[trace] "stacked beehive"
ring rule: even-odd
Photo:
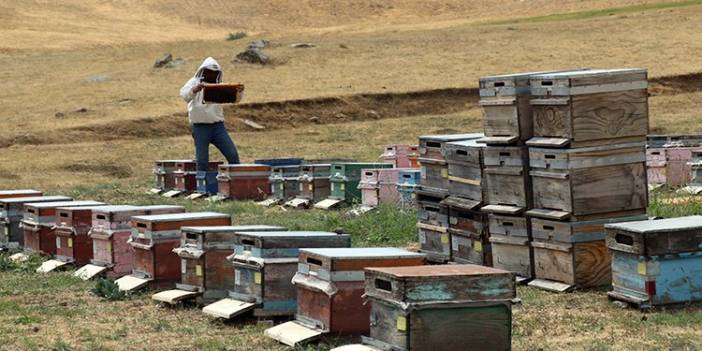
[[[692,154],[700,149],[701,136],[697,135],[655,135],[647,137],[646,163],[649,188],[654,188],[663,185],[674,187],[679,187],[687,185],[690,182],[692,174],[691,164]]]
[[[533,209],[527,211],[531,227],[535,280],[529,284],[559,292],[575,287],[593,287],[609,284],[611,280],[611,259],[604,240],[604,224],[645,218],[648,199],[645,159],[645,143],[648,130],[647,71],[639,69],[613,69],[560,72],[531,75],[529,79],[533,120],[533,138],[526,142],[529,148],[530,181],[533,192]]]
[[[449,196],[449,173],[448,164],[444,156],[447,143],[481,138],[483,135],[479,133],[471,134],[437,135],[419,136],[420,167],[420,187],[416,189],[415,196],[418,207],[418,233],[421,251],[426,254],[429,261],[440,263],[448,262],[451,255],[451,244],[448,229],[449,225],[448,212],[448,206],[441,202]]]
[[[518,74],[484,77],[480,79],[480,103],[483,113],[485,138],[479,140],[487,145],[483,151],[483,165],[485,206],[481,210],[488,215],[492,262],[494,267],[514,272],[521,278],[533,278],[533,260],[530,227],[525,212],[532,207],[532,197],[530,179],[528,173],[528,152],[525,142],[531,138],[533,134],[529,87],[529,77],[536,73],[522,73]]]
[[[387,145],[385,148],[383,153],[380,157],[384,163],[392,164],[394,168],[418,168],[418,146],[412,145],[397,144],[395,145]]]
[[[698,149],[691,152],[691,159],[688,165],[690,168],[690,178],[689,185],[684,189],[687,191],[696,194],[702,193],[702,149]]]

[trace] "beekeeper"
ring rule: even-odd
[[[203,88],[206,83],[222,83],[222,71],[220,66],[214,58],[208,56],[199,67],[195,74],[180,90],[180,94],[187,103],[189,121],[191,125],[195,147],[195,151],[198,171],[207,171],[209,160],[209,144],[214,145],[224,156],[230,164],[239,164],[240,160],[236,146],[228,133],[224,124],[224,112],[221,104],[213,103],[203,103]]]

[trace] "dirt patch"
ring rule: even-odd
[[[226,107],[228,129],[239,131],[253,131],[242,120],[250,120],[265,127],[264,130],[298,127],[306,125],[337,123],[428,115],[452,114],[478,108],[478,88],[448,88],[431,90],[400,93],[366,94],[244,104]],[[76,127],[51,135],[40,136],[27,134],[0,139],[0,149],[15,145],[34,145],[63,143],[67,140],[102,141],[124,139],[173,137],[191,134],[185,112],[176,114]],[[651,96],[677,94],[702,91],[702,72],[663,77],[650,79],[649,91]],[[443,131],[447,133],[455,132],[450,128]]]
[[[72,172],[79,173],[99,174],[104,175],[110,177],[121,179],[130,177],[132,175],[130,170],[126,166],[122,166],[114,164],[82,163],[75,163],[59,167],[59,169]]]

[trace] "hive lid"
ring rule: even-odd
[[[65,206],[57,207],[57,210],[61,210],[76,211],[80,210],[97,211],[102,209],[106,207],[111,207],[108,205],[90,205],[86,206]]]
[[[251,231],[247,232],[239,232],[238,234],[244,236],[248,236],[262,238],[293,238],[316,237],[326,236],[333,237],[337,237],[343,235],[349,235],[347,234],[339,234],[331,232],[315,231],[280,231],[258,232],[254,232]]]
[[[655,220],[647,220],[643,221],[627,222],[608,224],[604,225],[606,229],[612,229],[644,234],[660,232],[674,232],[679,231],[702,230],[702,216],[686,216],[688,217],[683,217]]]
[[[467,133],[465,134],[456,134],[434,135],[428,135],[420,136],[419,139],[429,140],[444,141],[446,142],[473,139],[480,139],[485,135],[482,133]]]
[[[126,205],[108,205],[104,206],[100,206],[93,209],[93,212],[108,213],[120,212],[127,211],[132,211],[141,209],[142,208],[138,206]]]
[[[601,77],[621,74],[642,73],[646,73],[647,69],[635,68],[625,68],[621,69],[601,69],[579,70],[552,72],[541,73],[532,75],[531,79],[557,79],[570,78],[593,77]]]
[[[69,201],[73,199],[71,197],[61,196],[37,196],[35,197],[28,197],[10,198],[0,199],[0,203],[6,204],[27,203],[52,202],[53,201]]]
[[[479,141],[483,138],[484,134],[481,134],[481,137],[477,139],[464,140],[458,141],[454,141],[447,143],[447,146],[455,146],[459,148],[482,148],[486,147],[486,144]]]
[[[104,203],[95,201],[59,201],[55,202],[50,202],[26,203],[25,205],[41,209],[42,208],[47,208],[70,207],[95,206],[105,205]]]
[[[413,266],[378,268],[367,268],[366,270],[380,273],[399,278],[434,278],[441,277],[464,276],[489,275],[500,274],[513,274],[505,270],[477,265],[468,264],[462,265],[439,265]]]
[[[320,256],[339,259],[362,259],[385,258],[425,257],[425,254],[408,251],[403,249],[387,247],[377,247],[375,248],[331,248],[309,249],[301,249],[301,252],[304,252]]]
[[[219,233],[226,232],[249,233],[262,231],[275,232],[285,232],[286,228],[281,226],[261,225],[237,225],[235,226],[192,226],[182,227],[181,230],[184,231],[198,233],[206,233],[217,232]]]
[[[22,194],[33,193],[38,195],[36,196],[40,196],[41,192],[41,191],[36,190],[32,189],[14,189],[12,190],[0,190],[0,196],[9,196]]]
[[[131,218],[134,220],[149,222],[165,222],[186,220],[201,219],[230,217],[230,215],[221,213],[211,212],[193,212],[189,213],[163,214],[155,215],[135,216]]]

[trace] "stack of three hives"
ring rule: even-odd
[[[451,185],[449,179],[449,164],[445,156],[448,152],[448,143],[480,139],[483,134],[475,133],[473,134],[438,135],[421,136],[419,140],[420,144],[419,150],[420,154],[420,185],[414,192],[418,210],[418,221],[417,225],[420,247],[421,251],[426,254],[429,261],[440,263],[445,263],[451,259],[451,235],[449,231],[449,207],[460,212],[466,212],[465,205],[459,198],[453,200],[449,199]],[[458,221],[453,228],[458,229]],[[472,210],[470,205],[468,211]]]

